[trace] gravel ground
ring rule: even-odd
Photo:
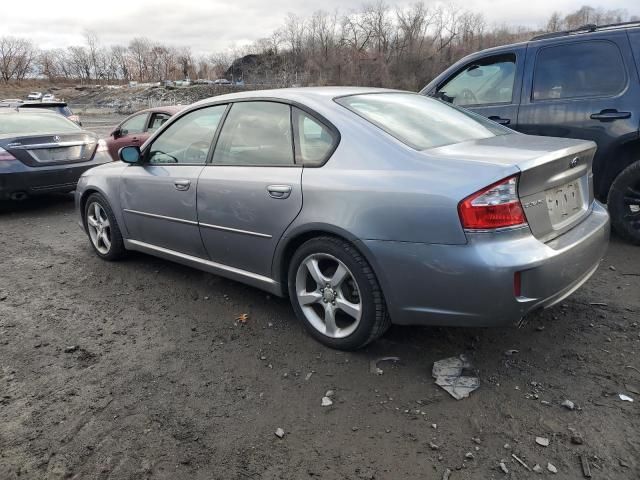
[[[299,479],[441,479],[451,469],[450,480],[536,477],[513,458],[512,453],[532,468],[539,463],[545,477],[582,479],[581,456],[587,461],[594,479],[637,479],[640,475],[640,326],[640,250],[614,239],[599,272],[580,290],[561,305],[532,316],[523,328],[475,329],[393,327],[382,339],[356,354],[332,351],[314,342],[295,319],[288,302],[243,285],[142,254],[132,254],[118,263],[98,260],[78,226],[71,196],[52,196],[0,207],[0,479]],[[432,362],[466,352],[474,365],[482,386],[468,398],[457,402],[432,382]],[[400,363],[381,362],[382,376],[370,373],[370,361],[385,356],[399,356]],[[321,398],[332,389],[332,406],[321,407]],[[567,398],[577,405],[574,411],[560,406]],[[536,436],[550,440],[547,448],[536,444]],[[621,401],[617,394],[626,392],[635,402]],[[548,461],[559,470],[555,476],[546,469]],[[274,434],[279,427],[285,432],[282,439]],[[247,312],[245,324],[235,319]]]

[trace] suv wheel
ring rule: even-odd
[[[360,348],[381,336],[390,325],[382,293],[374,274],[367,262],[350,243],[331,237],[320,237],[306,242],[296,251],[290,264],[288,277],[289,295],[296,314],[313,337],[329,347],[344,350],[352,350]]]
[[[608,197],[608,207],[612,221],[612,225],[617,234],[626,240],[636,245],[640,245],[640,161],[637,161],[626,168],[617,176],[612,185]]]
[[[94,193],[89,196],[85,205],[84,216],[84,221],[93,249],[100,258],[107,260],[115,260],[123,256],[125,252],[123,239],[112,210],[105,198],[101,194]]]

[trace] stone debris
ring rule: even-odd
[[[591,478],[592,476],[588,460],[584,455],[581,455],[580,458],[582,468],[584,477],[587,478]]]
[[[327,407],[333,405],[333,401],[327,396],[325,396],[322,398],[321,405],[323,407]]]
[[[471,452],[467,452],[465,455],[465,459],[469,460],[473,460],[475,458],[473,453]]]
[[[635,401],[631,397],[624,394],[618,394],[618,397],[623,401],[631,402]]]
[[[570,410],[574,410],[575,409],[575,405],[572,401],[568,400],[564,400],[560,405]]]
[[[501,469],[503,473],[508,474],[509,472],[509,471],[505,463],[504,462],[500,462],[499,464],[499,468]]]
[[[436,444],[432,442],[430,442],[429,445],[430,449],[436,451],[434,450],[439,450],[440,447]]]
[[[432,371],[432,375],[435,379],[435,383],[441,387],[457,400],[468,397],[471,392],[479,388],[480,384],[479,378],[474,376],[466,376],[462,374],[473,367],[464,354],[463,354],[458,357],[453,357],[434,362]]]
[[[449,480],[450,477],[452,472],[448,467],[444,472],[442,478],[442,480]]]
[[[533,472],[541,474],[543,471],[542,467],[538,464],[535,464],[533,468],[532,467]]]
[[[275,434],[277,437],[282,439],[284,437],[285,433],[283,429],[281,428],[277,428],[275,432]]]
[[[550,443],[548,438],[542,437],[536,437],[535,442],[539,445],[544,446],[542,447],[547,447],[549,444]]]
[[[547,465],[547,470],[552,473],[554,474],[558,473],[558,471],[556,467],[553,464],[549,463]]]
[[[76,352],[79,348],[79,346],[77,345],[72,345],[74,346],[69,346],[65,347],[64,352],[65,353],[71,353]]]
[[[578,433],[574,433],[571,437],[571,443],[578,445],[582,445],[584,442],[583,437]]]

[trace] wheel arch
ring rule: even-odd
[[[606,202],[609,190],[617,177],[622,171],[630,165],[640,160],[640,137],[634,136],[613,147],[610,152],[605,154],[607,158],[604,159],[600,173],[601,179],[596,181],[596,189],[595,196],[601,201]]]
[[[366,260],[370,266],[384,293],[389,290],[385,288],[385,279],[381,277],[379,268],[370,250],[366,247],[365,243],[349,232],[335,225],[320,223],[315,223],[293,229],[285,234],[277,246],[272,266],[273,278],[279,285],[283,296],[288,296],[287,282],[288,280],[288,271],[291,259],[298,248],[307,241],[319,237],[328,236],[341,239],[350,243]]]

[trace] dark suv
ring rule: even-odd
[[[599,147],[594,161],[594,191],[597,198],[608,203],[613,225],[618,234],[636,244],[640,243],[640,23],[629,23],[603,26],[589,25],[575,30],[541,35],[527,42],[493,48],[469,55],[446,70],[423,89],[421,93],[436,97],[471,110],[526,134],[567,137],[594,140]]]

